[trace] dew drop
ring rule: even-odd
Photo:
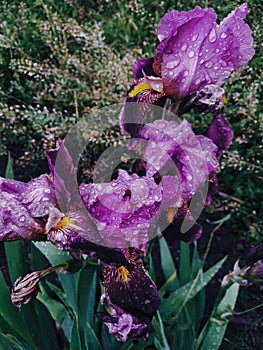
[[[196,41],[196,40],[198,36],[198,34],[197,34],[193,36],[192,39],[193,42]]]
[[[23,215],[19,218],[20,223],[21,222],[25,222],[26,217]]]
[[[191,174],[187,174],[187,176],[186,176],[189,181],[193,180],[191,179],[193,178]],[[189,185],[190,185],[190,184],[189,183]]]
[[[169,68],[172,69],[178,66],[180,62],[180,59],[177,59],[167,62],[166,66],[169,70]]]
[[[196,86],[197,85],[200,83],[200,79],[196,79],[195,82]]]
[[[218,52],[221,50],[217,49],[215,51],[216,53],[220,53]]]
[[[210,62],[206,62],[205,65],[206,68],[211,68],[212,67],[212,63]]]
[[[221,38],[226,38],[227,36],[227,34],[226,33],[222,33],[221,36]]]
[[[181,49],[183,52],[186,51],[187,47],[187,44],[184,43],[181,47]]]
[[[194,51],[191,50],[188,54],[189,59],[190,58],[193,58],[195,54]]]
[[[183,73],[183,74],[185,77],[189,75],[189,73],[186,69]]]
[[[214,28],[213,28],[210,33],[209,36],[209,41],[212,43],[216,41],[216,32]]]

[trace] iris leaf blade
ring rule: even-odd
[[[203,273],[200,269],[194,280],[190,281],[185,285],[181,287],[164,300],[161,301],[160,310],[161,314],[166,318],[174,317],[177,318],[181,311],[188,301],[192,299],[199,291],[207,285],[207,284],[219,270],[223,264],[227,257],[225,257],[207,271]]]

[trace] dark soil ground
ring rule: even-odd
[[[234,232],[225,229],[223,224],[220,229],[215,232],[211,247],[205,263],[205,269],[209,268],[225,256],[228,256],[227,260],[220,271],[210,283],[207,287],[207,298],[206,317],[208,317],[217,294],[222,277],[232,269],[235,262],[246,248]],[[242,317],[231,320],[228,327],[222,344],[219,350],[256,350],[263,349],[263,316],[262,307],[244,314]],[[258,286],[253,285],[248,287],[241,287],[235,310],[241,312],[252,308],[263,302],[262,296],[263,288]],[[212,221],[218,219],[214,217],[210,217],[206,212],[201,218],[200,224],[203,226],[203,233],[198,242],[198,247],[201,257],[205,252],[211,231],[216,226],[206,223],[206,217]],[[26,181],[47,171],[47,165],[44,161],[43,164],[36,169],[32,169],[30,166],[15,168],[15,176],[17,180]],[[4,251],[3,243],[0,242],[0,266],[9,285],[10,285]],[[0,176],[4,176],[7,158],[2,156],[0,159]],[[179,246],[178,242],[172,246],[172,253],[174,258],[178,260]]]

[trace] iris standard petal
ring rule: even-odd
[[[154,69],[157,74],[162,76],[164,89],[165,94],[170,96],[175,100],[181,99],[193,92],[201,89],[208,84],[214,84],[221,85],[226,78],[235,70],[246,64],[253,56],[255,52],[253,45],[253,40],[249,26],[244,22],[248,9],[246,2],[236,9],[217,26],[216,20],[216,16],[213,9],[202,9],[198,7],[191,11],[192,16],[188,16],[184,13],[185,18],[180,22],[173,25],[173,14],[165,15],[166,19],[161,20],[161,34],[164,38],[157,48],[157,52],[154,59]],[[171,26],[165,32],[164,28],[165,24]]]

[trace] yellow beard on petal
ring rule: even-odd
[[[121,282],[123,283],[127,283],[129,280],[129,271],[123,266],[121,266],[117,268],[117,272]]]
[[[172,207],[168,209],[167,216],[166,215],[168,223],[170,224],[172,223],[174,218],[177,211],[177,208],[174,208]]]
[[[129,92],[128,96],[131,97],[135,97],[141,92],[145,90],[151,90],[151,88],[149,84],[145,82],[141,83],[135,86],[132,91]]]
[[[60,221],[51,229],[56,230],[65,230],[70,229],[78,231],[81,231],[81,227],[80,227],[77,225],[75,223],[76,220],[71,218],[67,216],[65,216],[60,219]]]

